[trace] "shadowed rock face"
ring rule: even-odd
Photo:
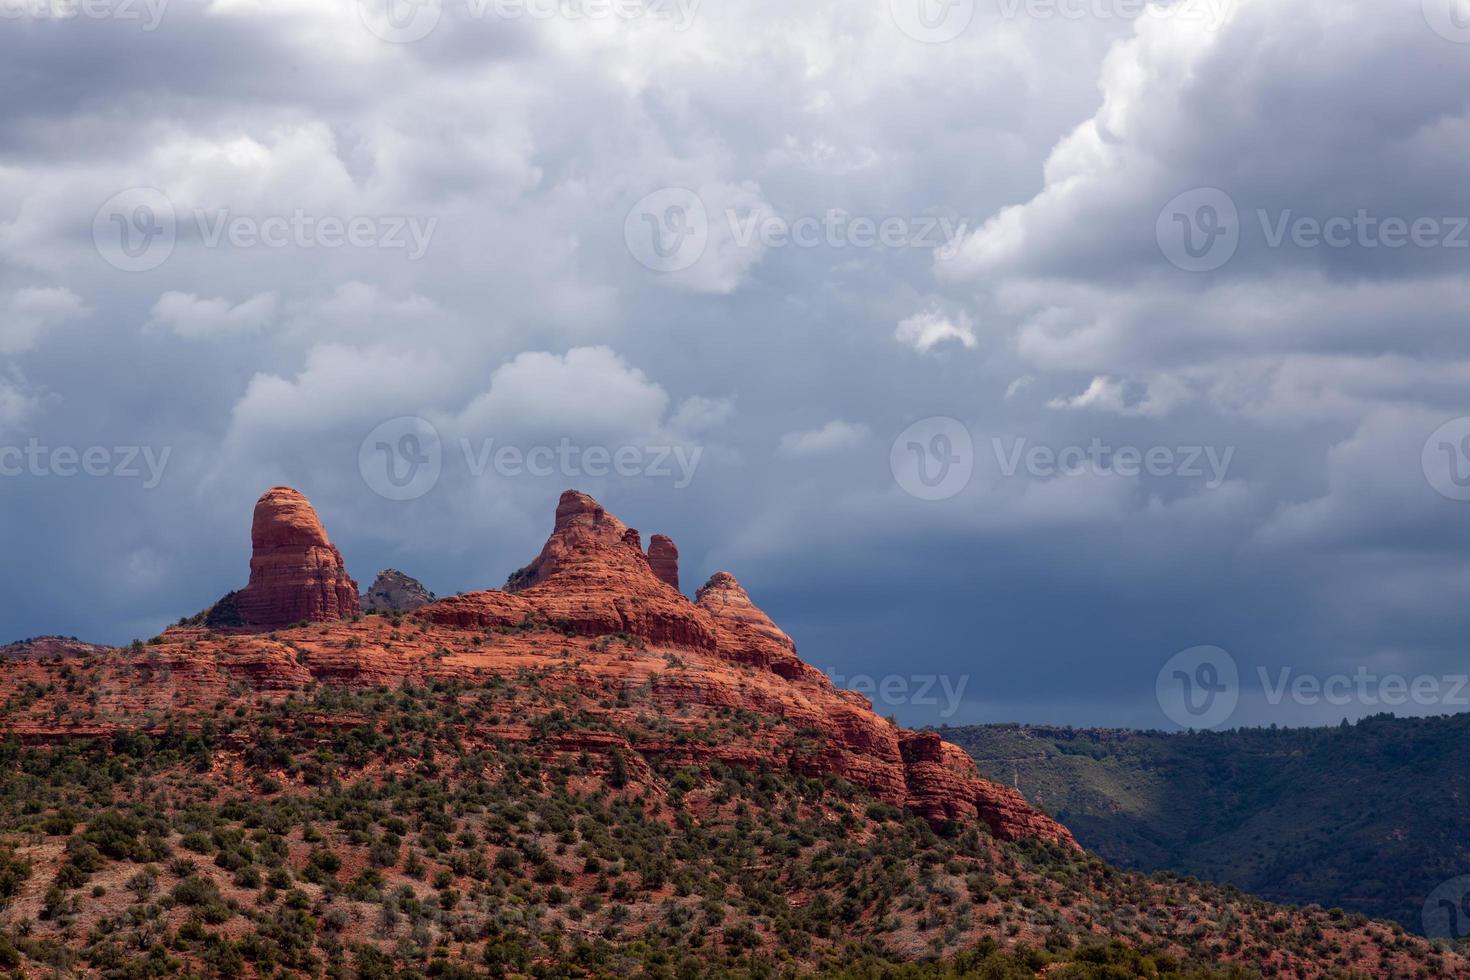
[[[252,526],[252,549],[249,584],[230,598],[242,624],[248,628],[275,629],[303,621],[324,621],[341,619],[361,613],[357,585],[346,571],[340,554],[328,539],[314,509],[302,494],[288,487],[274,487],[256,502]]]
[[[657,577],[677,591],[680,590],[679,577],[679,552],[673,541],[667,535],[655,534],[651,537],[648,552],[648,560],[651,568]]]
[[[390,568],[380,571],[372,585],[362,597],[363,611],[390,612],[409,612],[429,604],[435,598],[418,581],[398,570]]]

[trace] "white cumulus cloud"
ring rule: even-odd
[[[975,348],[977,343],[972,324],[967,316],[962,313],[955,317],[951,317],[937,310],[926,310],[903,319],[897,326],[895,338],[900,342],[920,353],[926,353],[940,345],[949,342],[957,343],[966,348]]]
[[[827,454],[852,449],[860,445],[868,437],[869,429],[864,425],[834,419],[819,429],[789,432],[782,436],[779,443],[779,450],[782,455],[795,458]]]
[[[273,292],[262,292],[233,305],[225,298],[201,298],[191,293],[170,290],[159,297],[151,312],[151,324],[172,330],[178,336],[189,339],[199,339],[257,332],[275,321],[279,297]]]
[[[46,331],[58,323],[90,312],[80,296],[70,289],[59,287],[28,287],[16,290],[12,296],[5,314],[0,317],[0,354],[15,354],[33,349]]]

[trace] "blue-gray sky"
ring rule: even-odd
[[[1457,0],[860,0],[719,4],[689,0],[212,0],[8,0],[0,8],[0,463],[0,639],[59,632],[112,643],[151,634],[245,582],[251,502],[280,482],[308,493],[361,585],[391,564],[442,594],[497,585],[540,547],[562,488],[588,490],[631,525],[678,541],[687,591],[727,567],[797,640],[803,656],[907,722],[1021,721],[1171,727],[1155,682],[1175,653],[1209,643],[1230,652],[1240,703],[1223,723],[1317,724],[1370,713],[1466,710],[1470,608],[1470,423],[1470,230],[1470,21]],[[1329,702],[1310,685],[1356,679]]]

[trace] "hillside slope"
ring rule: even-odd
[[[715,575],[692,601],[675,588],[674,550],[661,547],[656,571],[635,532],[583,494],[563,494],[547,546],[502,589],[452,596],[406,614],[339,617],[357,593],[305,498],[279,487],[261,499],[249,585],[152,640],[119,650],[59,645],[0,665],[0,967],[106,976],[554,976],[887,975],[888,964],[942,959],[989,977],[1439,976],[1465,971],[1465,960],[1391,926],[1341,914],[1284,908],[1197,881],[1121,873],[1078,848],[1069,831],[1006,787],[980,777],[964,752],[930,732],[904,732],[800,660],[792,643],[727,572]]]
[[[1011,782],[1067,824],[1085,846],[1120,866],[1145,870],[1167,869],[1233,885],[1274,900],[1335,906],[1393,920],[1419,931],[1425,897],[1440,883],[1470,872],[1470,760],[1470,714],[1425,719],[1379,716],[1343,727],[1192,733],[1135,732],[1006,725],[945,728],[943,736],[967,749],[985,774]]]

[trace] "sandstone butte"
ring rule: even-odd
[[[866,789],[881,801],[911,809],[934,825],[980,821],[1000,840],[1038,838],[1079,848],[1069,831],[1009,788],[982,777],[966,753],[929,731],[908,731],[877,715],[863,695],[835,688],[826,675],[801,661],[791,638],[766,616],[730,573],[715,573],[692,601],[678,590],[677,550],[668,538],[655,534],[646,553],[639,535],[585,494],[569,490],[560,497],[551,534],[536,559],[513,575],[504,588],[446,597],[405,614],[360,616],[357,588],[305,496],[278,486],[261,496],[254,513],[249,583],[208,611],[167,630],[147,645],[86,655],[94,701],[86,717],[46,711],[8,719],[6,729],[24,742],[51,742],[78,736],[104,737],[126,727],[182,725],[221,700],[249,695],[275,700],[317,685],[389,685],[536,673],[542,683],[583,698],[577,725],[559,727],[553,736],[523,717],[463,737],[527,742],[548,756],[582,752],[608,762],[616,752],[640,778],[654,781],[650,762],[784,768],[807,777],[837,776]],[[41,666],[34,660],[14,659],[0,673],[0,693],[21,685]],[[764,719],[761,724],[739,726],[726,722],[733,711]],[[720,738],[696,737],[720,718]],[[620,724],[656,716],[658,726]]]
[[[257,500],[252,523],[252,553],[247,587],[226,597],[227,615],[240,625],[269,629],[305,622],[340,619],[361,613],[358,586],[348,574],[338,549],[330,543],[314,509],[303,495],[289,487],[274,487]]]

